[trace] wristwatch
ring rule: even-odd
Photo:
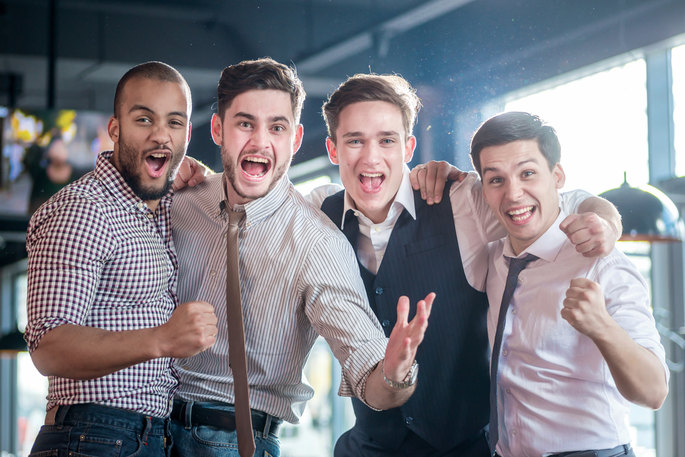
[[[384,380],[386,384],[393,388],[398,389],[404,389],[412,386],[416,383],[418,375],[418,363],[414,360],[410,370],[402,381],[398,382],[390,379],[385,376],[384,368],[382,369]]]

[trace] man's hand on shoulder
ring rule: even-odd
[[[430,161],[426,163],[418,165],[410,171],[410,181],[413,189],[421,191],[421,196],[430,205],[440,203],[442,198],[445,185],[447,180],[456,181],[461,181],[469,174],[444,161]]]
[[[567,236],[571,242],[576,247],[576,251],[587,257],[602,257],[608,255],[613,249],[620,235],[614,225],[608,222],[597,214],[592,212],[585,212],[587,213],[573,214],[566,217],[560,224],[560,228]]]
[[[201,162],[191,157],[186,156],[179,167],[178,171],[173,184],[173,189],[176,191],[180,190],[186,187],[193,187],[203,182],[208,175],[214,174],[214,171]]]

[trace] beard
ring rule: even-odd
[[[249,195],[238,188],[237,168],[240,167],[240,163],[234,163],[229,160],[223,160],[224,174],[236,194],[243,199],[252,200],[263,197],[269,193],[277,184],[290,167],[290,160],[276,167],[274,159],[272,161],[274,164],[272,179],[266,191],[258,195]],[[221,150],[221,158],[228,157],[228,153],[222,145]]]
[[[171,155],[166,173],[166,179],[162,185],[158,186],[145,186],[142,181],[142,174],[140,158],[141,154],[133,147],[129,146],[123,139],[120,139],[119,144],[118,163],[121,175],[125,181],[136,195],[143,201],[148,201],[159,200],[169,192],[172,186],[178,166],[184,155],[181,151],[171,151]]]

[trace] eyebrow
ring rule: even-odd
[[[290,125],[291,123],[290,119],[287,116],[279,115],[268,118],[268,121],[272,123],[275,122],[284,122]],[[243,112],[237,112],[234,116],[234,118],[245,118],[249,120],[256,120],[255,116],[251,114]]]
[[[532,159],[527,159],[517,163],[516,166],[519,167],[523,166],[528,163],[533,163],[538,164],[538,161],[534,158],[530,158]],[[488,172],[496,172],[500,169],[496,167],[484,167],[482,173],[484,174]]]
[[[343,138],[356,137],[361,137],[365,135],[361,132],[357,131],[352,131],[354,132],[348,132],[342,135]],[[395,131],[379,131],[381,132],[377,132],[376,136],[399,136],[399,133]]]
[[[153,110],[148,107],[144,105],[141,105],[138,104],[134,105],[130,108],[129,113],[133,112],[138,110],[147,112],[151,114],[155,114],[154,110]],[[168,116],[179,116],[187,119],[187,113],[180,111],[173,111],[169,113],[168,112]]]

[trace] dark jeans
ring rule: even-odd
[[[102,456],[123,457],[127,456],[146,457],[168,457],[170,448],[170,436],[168,430],[168,421],[161,418],[153,417],[122,409],[90,404],[60,406],[56,415],[54,425],[42,425],[29,457],[39,457],[56,456],[61,457]]]
[[[223,430],[209,425],[195,424],[188,420],[180,421],[173,418],[170,428],[174,444],[172,451],[172,457],[193,457],[197,456],[210,457],[239,457],[237,442],[237,435],[235,430]],[[280,457],[280,442],[277,436],[271,433],[265,434],[255,429],[254,434],[256,449],[254,457]],[[193,406],[231,412],[235,411],[233,405],[213,402],[192,402]]]

